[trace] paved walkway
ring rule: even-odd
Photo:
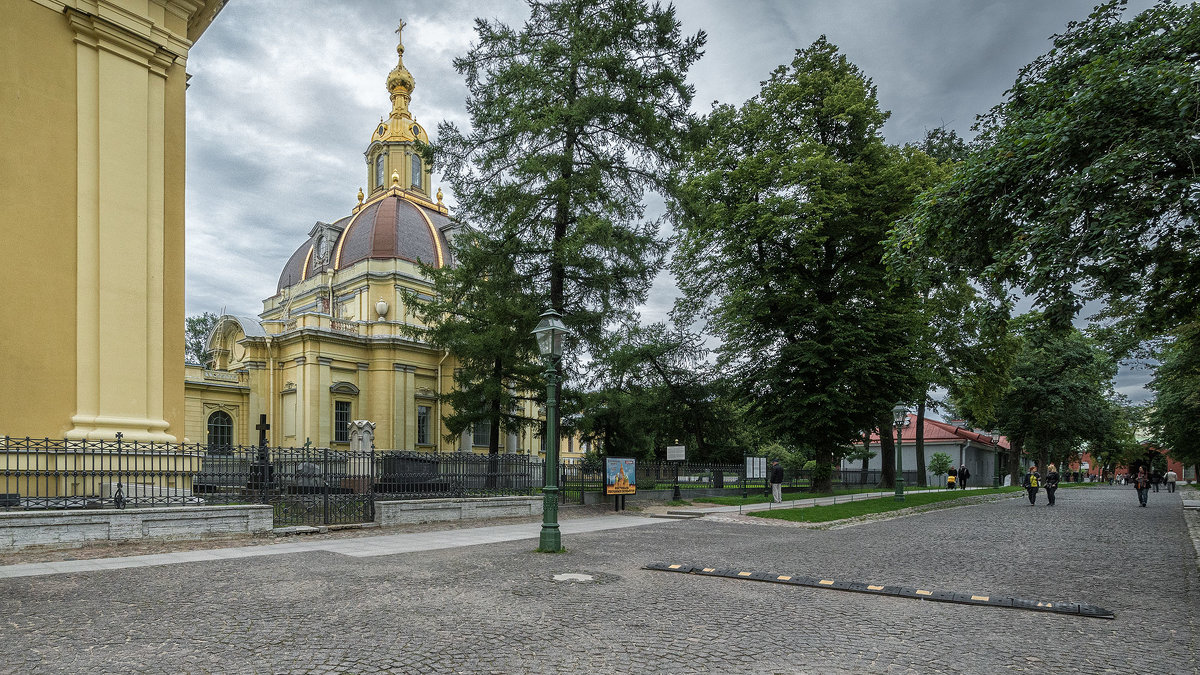
[[[1132,488],[1061,489],[1058,507],[1034,506],[1017,497],[836,530],[772,527],[698,519],[674,521],[619,514],[564,522],[564,555],[533,554],[539,524],[408,535],[390,535],[194,552],[202,558],[178,562],[164,557],[134,568],[117,559],[90,561],[116,567],[0,579],[0,673],[74,673],[99,670],[133,673],[632,673],[1200,672],[1200,572],[1187,523],[1199,514],[1184,510],[1179,494],[1151,493],[1149,508],[1138,508]],[[1114,611],[1115,620],[930,602],[720,578],[646,571],[642,566],[656,560],[943,590],[1091,603]],[[584,575],[590,582],[556,581],[564,572]]]

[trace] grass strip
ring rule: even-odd
[[[833,495],[837,496],[888,491],[888,488],[869,487],[871,488],[838,489],[831,493],[799,492],[784,491],[782,495],[784,501],[803,500],[826,497]],[[765,503],[771,500],[770,494],[765,496],[760,493],[744,497],[718,496],[696,497],[691,499],[696,502],[732,506]],[[941,487],[905,487],[905,493],[914,492],[941,491],[947,493],[953,492]],[[978,490],[972,490],[971,494],[977,494]]]
[[[845,519],[859,516],[896,511],[903,509],[960,499],[990,495],[1016,493],[1024,491],[1019,487],[1005,487],[980,490],[910,493],[906,491],[904,501],[896,501],[891,497],[885,497],[827,505],[820,505],[809,507],[749,512],[750,516],[797,522],[819,523]]]

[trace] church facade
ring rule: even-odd
[[[397,46],[398,62],[385,81],[392,103],[390,114],[375,127],[366,149],[367,191],[360,190],[351,212],[333,221],[313,224],[280,273],[276,294],[264,300],[259,317],[222,316],[208,338],[209,364],[186,366],[185,389],[186,437],[213,446],[254,444],[258,439],[257,424],[264,414],[270,425],[268,443],[279,446],[349,447],[349,430],[354,419],[374,421],[376,448],[430,452],[486,452],[489,429],[469,430],[448,442],[439,395],[452,387],[456,358],[446,350],[406,335],[405,330],[421,326],[409,302],[432,298],[432,283],[423,275],[419,264],[441,267],[454,264],[450,244],[459,227],[450,215],[440,190],[431,193],[431,170],[419,152],[419,143],[429,143],[427,131],[408,110],[415,82],[403,62],[403,41]],[[540,455],[542,442],[531,429],[500,440],[503,453]],[[537,417],[533,402],[527,402],[526,416]]]

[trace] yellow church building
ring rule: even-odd
[[[186,437],[211,446],[255,444],[261,415],[269,421],[268,444],[278,446],[348,447],[353,420],[374,421],[376,448],[428,452],[486,452],[490,428],[475,429],[447,443],[440,395],[453,386],[454,356],[442,348],[405,335],[403,329],[421,325],[405,299],[431,299],[432,287],[418,263],[439,267],[453,264],[450,243],[459,227],[450,215],[440,190],[431,193],[431,169],[418,152],[418,143],[429,143],[427,131],[408,110],[416,81],[403,64],[403,41],[397,47],[398,61],[385,80],[391,100],[391,112],[373,130],[365,152],[368,192],[360,190],[350,213],[327,222],[319,221],[307,227],[307,236],[283,266],[275,295],[265,299],[259,317],[222,316],[209,336],[210,364],[186,366],[185,389]],[[539,437],[529,430],[500,440],[502,453],[536,455],[542,451]],[[540,413],[530,401],[524,414],[536,418]],[[573,452],[574,440],[563,443]]]

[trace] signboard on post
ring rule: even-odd
[[[745,458],[746,464],[746,479],[765,479],[767,476],[767,457],[757,457],[749,456]]]
[[[632,458],[618,458],[608,457],[606,461],[606,476],[605,495],[624,495],[636,493],[636,460]]]
[[[685,446],[679,445],[674,445],[672,446],[667,446],[667,461],[685,461]]]

